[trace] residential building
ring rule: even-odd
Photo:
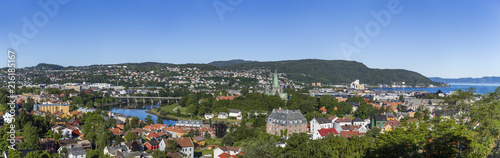
[[[144,146],[145,150],[155,150],[159,148],[159,144],[161,143],[157,142],[159,141],[154,140],[144,143]]]
[[[367,122],[364,120],[358,117],[356,117],[356,118],[352,120],[352,125],[360,125],[364,126],[367,125]]]
[[[194,145],[190,137],[182,137],[180,138],[173,138],[163,139],[160,143],[159,147],[160,151],[165,151],[165,149],[168,145],[168,140],[172,139],[177,141],[178,147],[181,149],[180,152],[185,158],[194,158]]]
[[[118,156],[117,155],[117,151],[118,151],[122,152],[127,151],[126,146],[122,145],[118,145],[116,146],[107,146],[103,149],[104,151],[104,155],[108,155],[112,157]]]
[[[45,150],[53,152],[57,150],[56,145],[55,139],[53,138],[41,138],[40,140],[39,138],[40,146],[43,149],[41,150]]]
[[[241,119],[242,113],[239,109],[229,109],[229,117],[236,117]]]
[[[308,130],[312,133],[313,133],[318,130],[324,128],[332,128],[333,126],[333,125],[330,120],[327,119],[322,117],[317,117],[313,118],[309,123],[310,123],[310,130]]]
[[[139,151],[143,151],[143,147],[141,143],[138,141],[132,141],[128,142],[122,142],[121,145],[125,145],[126,147],[126,151],[129,152]]]
[[[86,152],[83,148],[81,144],[79,144],[75,145],[62,146],[57,150],[59,155],[63,148],[66,148],[68,154],[68,158],[86,158]]]
[[[219,112],[218,114],[218,118],[221,119],[227,119],[228,118],[228,114],[224,112]]]
[[[287,131],[285,137],[287,137],[293,133],[298,133],[307,132],[307,120],[302,114],[299,110],[285,110],[279,109],[273,109],[272,113],[269,115],[266,121],[267,122],[266,127],[266,132],[272,134],[276,135],[280,135],[282,130],[283,131]]]
[[[202,136],[196,136],[191,139],[193,139],[193,143],[199,147],[204,146],[205,144],[205,138]]]
[[[317,130],[313,132],[313,138],[312,138],[313,140],[320,139],[321,139],[328,135],[339,135],[339,132],[334,128],[324,128]]]
[[[211,113],[206,113],[204,116],[207,120],[212,118],[215,116]]]
[[[371,125],[372,129],[374,127],[380,127],[384,126],[387,122],[387,118],[386,115],[375,115],[377,116],[373,116],[371,121]]]
[[[175,124],[175,126],[179,126],[192,127],[200,127],[204,126],[202,121],[194,120],[178,120]]]
[[[222,147],[214,149],[214,157],[217,158],[229,157],[235,156],[241,152],[241,148],[228,146],[222,146]]]
[[[69,109],[70,105],[68,104],[35,104],[34,107],[34,111],[43,111],[51,113],[53,113],[57,111],[59,111],[63,113],[69,113]]]

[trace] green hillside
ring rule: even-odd
[[[427,85],[432,84],[436,85],[441,83],[434,82],[420,74],[412,71],[397,69],[372,69],[359,62],[340,60],[327,60],[305,59],[303,60],[291,60],[271,62],[256,62],[236,64],[224,66],[221,68],[230,69],[246,69],[257,68],[278,69],[278,72],[287,73],[288,77],[293,80],[306,82],[308,83],[317,82],[321,82],[325,84],[342,84],[349,83],[357,79],[358,79],[362,82],[370,85],[399,83],[404,82],[408,85]]]

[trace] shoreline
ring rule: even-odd
[[[182,120],[190,120],[190,119],[192,120],[193,118],[188,118],[172,116],[164,116],[156,113],[151,110],[147,110],[146,113],[151,114],[164,119],[168,119],[177,121],[181,119]],[[217,118],[213,118],[212,121],[216,121],[233,122],[241,122],[241,120],[222,120]],[[209,121],[203,117],[202,117],[198,120]],[[199,119],[194,119],[197,120]]]

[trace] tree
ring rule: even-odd
[[[8,152],[9,156],[7,157],[12,158],[22,158],[22,152],[20,151],[9,149]]]
[[[125,140],[128,142],[133,141],[139,139],[139,138],[136,133],[132,132],[127,132],[125,136]]]
[[[137,117],[132,117],[131,121],[130,122],[130,127],[132,128],[136,128],[140,127],[139,120],[139,118]]]
[[[145,119],[146,124],[149,125],[154,124],[154,121],[151,115],[147,115]]]
[[[227,146],[232,146],[234,142],[234,141],[233,137],[231,133],[226,134],[222,139],[221,142],[222,145]]]
[[[211,138],[211,136],[209,132],[207,130],[204,134],[204,138]]]
[[[404,101],[404,96],[402,95],[399,96],[399,101]]]
[[[120,143],[125,141],[122,137],[118,135],[119,136],[115,136],[115,143],[112,145],[119,145]]]
[[[59,156],[64,158],[68,156],[68,152],[66,147],[63,147],[60,153],[59,152]]]
[[[251,158],[256,157],[271,158],[278,157],[278,150],[275,143],[277,143],[272,139],[267,139],[259,138],[255,141],[250,141],[246,142],[243,146],[244,157],[248,157]]]
[[[199,105],[197,104],[191,104],[187,107],[186,112],[192,116],[196,116],[198,113]]]
[[[217,138],[221,138],[225,136],[226,135],[227,127],[225,123],[224,122],[220,122],[220,123],[215,124],[216,136]]]
[[[157,117],[157,121],[156,119],[157,124],[163,124],[164,123],[162,118],[161,117]]]
[[[370,117],[372,113],[371,112],[373,108],[373,107],[370,108],[371,105],[369,105],[363,102],[359,105],[357,110],[355,111],[354,115],[363,119],[369,118]]]
[[[166,158],[167,156],[165,152],[163,151],[158,150],[154,150],[153,154],[152,155],[153,158]]]
[[[31,121],[24,126],[23,131],[22,133],[24,142],[19,145],[22,147],[24,147],[28,149],[40,149],[39,135],[38,134],[39,131],[37,127],[32,125]]]
[[[174,153],[179,151],[181,150],[177,147],[179,146],[176,140],[172,139],[168,139],[170,140],[167,140],[167,148],[166,146],[165,151],[169,152],[170,153]]]

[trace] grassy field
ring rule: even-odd
[[[221,142],[222,138],[206,138],[205,140],[206,144],[221,146]]]
[[[213,150],[201,150],[201,154],[202,152],[201,156],[206,155],[204,154],[209,154],[213,156],[211,157],[215,157],[213,155]]]

